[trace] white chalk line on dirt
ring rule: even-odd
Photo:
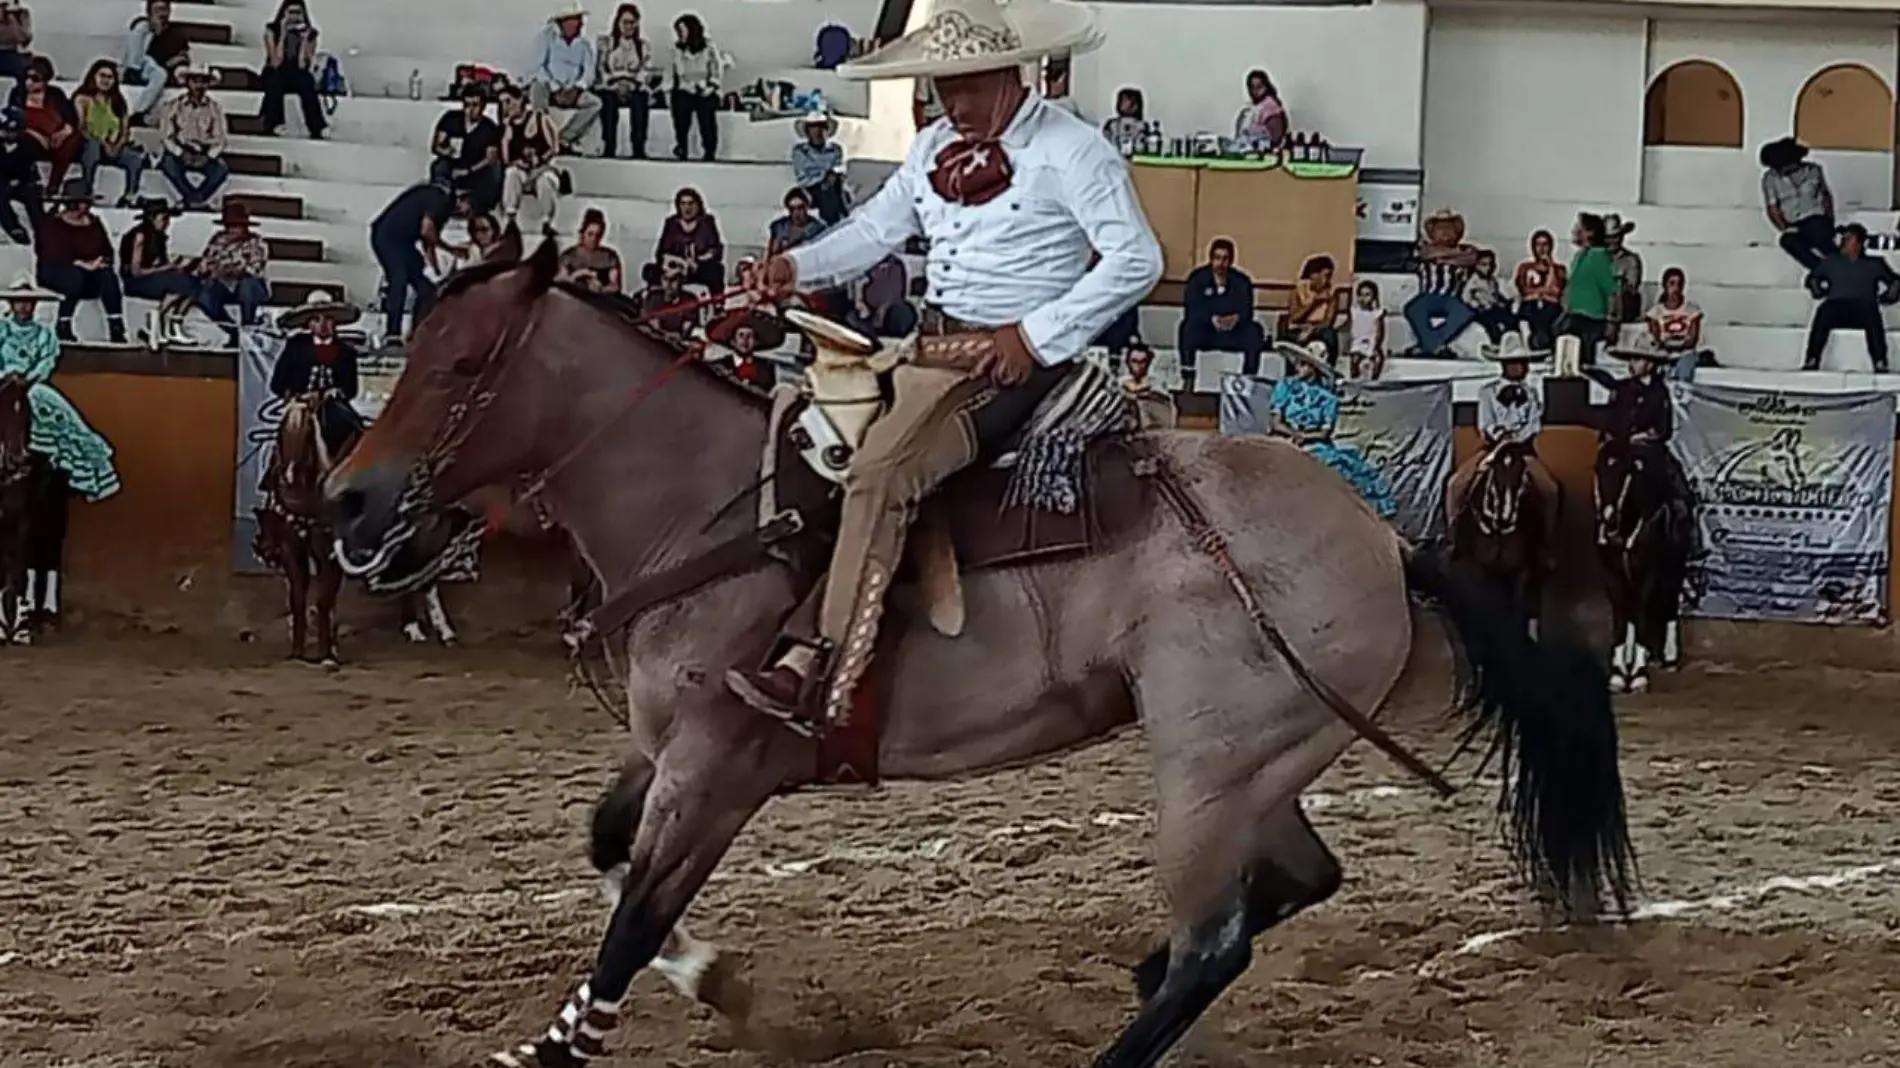
[[[1900,857],[1806,876],[1777,875],[1759,882],[1704,897],[1646,903],[1633,910],[1627,922],[1678,918],[1706,913],[1731,912],[1781,892],[1821,894],[1875,880],[1890,874],[1900,874]],[[1474,935],[1419,967],[1418,974],[1430,976],[1438,965],[1451,958],[1473,954],[1491,946],[1549,930],[1545,927],[1522,926]]]

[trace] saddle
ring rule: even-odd
[[[907,540],[906,563],[899,577],[918,584],[933,628],[948,637],[960,635],[964,620],[961,573],[1091,554],[1115,539],[1147,514],[1145,478],[1136,472],[1136,452],[1125,445],[1140,419],[1128,394],[1098,365],[1086,364],[1052,390],[1012,438],[948,480],[920,506]],[[838,510],[838,489],[850,475],[852,455],[889,404],[887,372],[904,357],[904,349],[885,350],[828,320],[794,310],[786,315],[813,340],[818,351],[803,388],[778,386],[762,459],[760,525],[792,509],[803,515],[826,557]],[[825,563],[811,560],[814,573]]]

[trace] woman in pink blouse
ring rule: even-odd
[[[1549,231],[1539,229],[1530,238],[1531,257],[1516,266],[1513,285],[1519,296],[1518,317],[1529,329],[1529,343],[1533,351],[1548,351],[1553,344],[1555,322],[1562,312],[1562,296],[1566,281],[1566,267],[1554,259],[1554,237]]]
[[[1246,82],[1250,103],[1241,109],[1235,121],[1235,139],[1250,147],[1263,152],[1276,149],[1285,143],[1288,131],[1288,114],[1276,88],[1266,71],[1258,69],[1249,72]]]

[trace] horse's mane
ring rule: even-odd
[[[602,293],[557,279],[550,286],[604,313],[641,336],[663,346],[672,357],[678,358],[697,346],[697,341],[662,330],[646,319],[646,313],[637,300],[620,293]],[[438,291],[436,305],[527,264],[524,259],[483,262],[451,274]],[[732,390],[761,410],[770,409],[771,397],[768,391],[738,378],[718,365],[694,359],[688,366]]]

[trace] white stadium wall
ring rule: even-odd
[[[1106,44],[1074,61],[1071,90],[1083,113],[1098,122],[1112,112],[1115,94],[1123,85],[1143,88],[1149,117],[1160,120],[1170,135],[1231,130],[1234,117],[1245,100],[1244,79],[1250,68],[1269,70],[1287,104],[1296,130],[1316,130],[1335,143],[1366,148],[1368,167],[1415,169],[1420,165],[1421,115],[1418,88],[1423,82],[1427,10],[1422,0],[1378,0],[1370,5],[1301,7],[1125,2],[1093,3]]]

